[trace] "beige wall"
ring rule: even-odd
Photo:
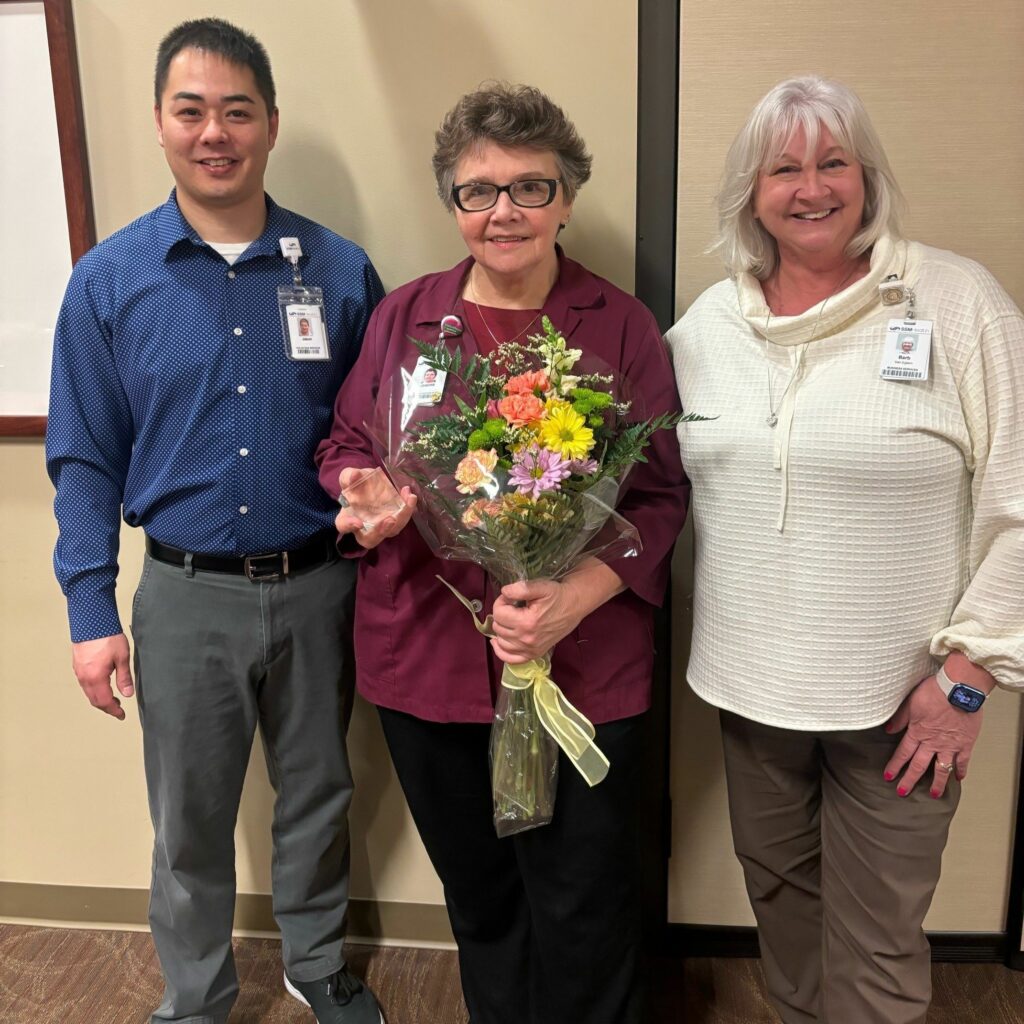
[[[983,261],[1024,306],[1024,265],[1019,252],[1024,219],[1024,122],[1019,115],[1024,99],[1024,7],[1016,0],[971,4],[956,0],[927,0],[805,3],[794,0],[754,0],[725,4],[711,0],[682,0],[681,101],[677,290],[679,314],[706,287],[725,275],[718,260],[700,255],[715,234],[713,200],[727,147],[754,103],[778,80],[808,71],[839,78],[857,89],[871,113],[909,203],[908,235]],[[752,921],[730,845],[716,719],[684,686],[685,652],[676,656],[673,782],[674,827],[669,919],[697,923],[748,923]],[[1017,697],[1001,693],[994,697],[945,857],[943,878],[927,923],[932,929],[995,931],[1003,928],[1022,709]],[[689,632],[690,550],[683,545],[676,555],[675,636]]]
[[[169,20],[218,13],[252,29],[269,45],[278,81],[283,130],[270,166],[269,187],[279,201],[318,218],[367,246],[388,286],[458,259],[462,244],[433,193],[429,164],[432,129],[453,99],[488,76],[532,81],[551,92],[575,119],[595,155],[595,177],[582,194],[566,244],[570,252],[628,289],[632,281],[635,150],[635,8],[618,0],[603,0],[596,18],[592,0],[526,0],[515,7],[520,24],[534,14],[548,29],[518,33],[510,25],[512,5],[476,0],[322,0],[292,7],[265,0],[178,4],[170,14],[136,0],[75,0],[75,10],[98,229],[101,236],[164,199],[170,180],[153,136],[149,95],[153,52]],[[874,113],[912,206],[911,233],[983,259],[1022,300],[1024,270],[1009,243],[1022,229],[1020,119],[1001,116],[1019,107],[1024,91],[1017,61],[1023,16],[1006,0],[973,19],[951,2],[820,6],[811,25],[804,4],[683,2],[680,309],[721,272],[699,253],[712,232],[711,199],[724,148],[748,107],[773,81],[797,70],[826,70],[857,85]],[[148,885],[149,836],[137,722],[115,723],[86,706],[69,671],[63,603],[50,571],[52,495],[37,442],[0,442],[0,623],[0,882],[140,888]],[[675,822],[671,919],[724,925],[750,920],[729,848],[716,730],[683,686],[686,574],[677,579]],[[1018,730],[1017,704],[1005,697],[990,719],[955,833],[933,927],[1000,928],[1012,791],[1008,782]],[[414,834],[372,715],[358,705],[351,733],[358,788],[354,813],[353,895],[389,901],[440,903],[440,888]],[[243,801],[238,838],[240,892],[269,892],[269,791],[258,756]],[[125,530],[121,602],[126,606],[139,567],[141,537]],[[1003,81],[1007,99],[992,101],[992,81]],[[981,883],[967,868],[982,863]]]
[[[594,177],[580,195],[572,225],[563,237],[567,251],[624,287],[632,286],[635,189],[636,22],[634,5],[607,0],[596,18],[591,0],[525,0],[514,5],[476,0],[322,0],[287,6],[275,0],[181,2],[172,7],[129,0],[76,0],[74,7],[98,232],[101,237],[165,199],[171,183],[151,122],[151,72],[156,45],[173,21],[216,13],[249,28],[269,46],[279,90],[281,132],[268,175],[268,188],[278,201],[324,222],[366,246],[388,286],[451,264],[465,252],[452,222],[436,198],[430,166],[433,130],[454,99],[488,77],[530,82],[548,91],[570,113],[595,155]],[[87,707],[70,672],[63,602],[49,567],[55,531],[40,442],[0,442],[0,623],[0,882],[139,888],[147,886],[150,843],[136,710],[129,705],[127,723],[118,723]],[[360,704],[353,720],[351,743],[358,787],[353,816],[353,896],[391,901],[440,903],[440,889],[404,808],[374,717]],[[245,792],[238,834],[240,892],[269,892],[269,792],[259,753]],[[119,599],[126,611],[140,564],[141,536],[125,529]],[[586,71],[571,53],[588,55]]]

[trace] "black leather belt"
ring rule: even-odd
[[[191,569],[246,576],[252,582],[269,582],[338,559],[338,554],[333,533],[323,533],[302,547],[289,551],[281,551],[245,556],[226,556],[198,553],[190,553],[162,543],[146,535],[146,549],[152,558],[171,565],[185,566],[190,557]]]

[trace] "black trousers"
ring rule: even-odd
[[[378,708],[385,736],[417,828],[444,887],[448,912],[458,946],[463,989],[472,1024],[642,1024],[637,793],[644,715],[597,726],[596,741],[612,763],[606,780],[591,789],[561,753],[554,820],[548,825],[499,840],[493,826],[488,757],[489,725],[428,722],[400,712]]]

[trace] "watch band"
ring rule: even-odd
[[[983,691],[969,684],[952,680],[947,674],[943,666],[936,672],[935,677],[937,683],[951,705],[961,711],[971,714],[981,709],[988,695]]]
[[[935,676],[937,683],[944,694],[948,697],[954,686],[958,685],[956,681],[951,680],[946,673],[943,664],[939,669]]]

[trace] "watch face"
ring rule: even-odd
[[[956,684],[949,693],[948,700],[950,704],[966,712],[971,713],[978,711],[984,702],[986,696],[983,692],[965,684]]]

